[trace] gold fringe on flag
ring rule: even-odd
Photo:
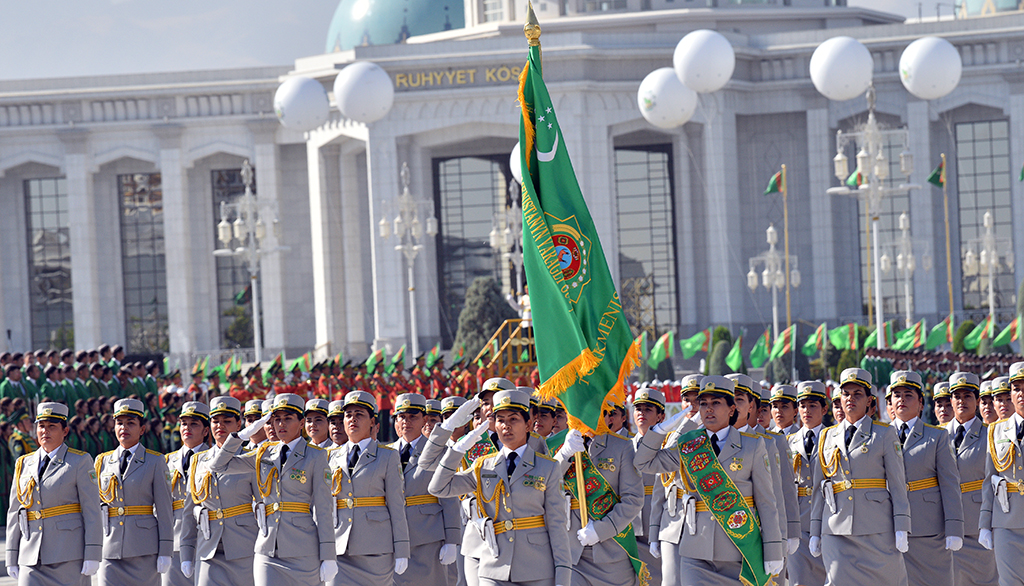
[[[525,159],[528,171],[535,140],[535,129],[531,119],[532,112],[526,101],[524,94],[525,86],[530,68],[528,60],[522,70],[519,77],[518,98],[522,113],[524,123],[526,144],[520,145],[521,151],[521,156]]]
[[[601,360],[587,347],[579,356],[563,366],[540,386],[537,391],[540,397],[544,400],[557,398],[563,392],[576,383],[581,376],[588,376],[600,365]]]

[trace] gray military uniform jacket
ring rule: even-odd
[[[911,537],[940,535],[964,537],[964,519],[960,488],[960,478],[954,455],[945,429],[924,424],[919,417],[910,429],[903,447],[903,454],[911,513]],[[938,487],[918,488],[923,485],[933,484],[937,480]],[[893,429],[898,429],[898,419],[893,424]]]
[[[258,531],[257,521],[253,511],[254,502],[261,499],[255,475],[251,466],[228,452],[215,448],[194,455],[190,473],[190,485],[201,500],[197,502],[191,493],[187,497],[182,517],[181,560],[211,560],[217,555],[218,547],[222,548],[226,560],[250,558],[254,555],[254,548]],[[209,534],[208,539],[200,529],[194,509],[194,505],[199,505],[208,518]]]
[[[776,561],[785,559],[781,532],[776,511],[777,505],[768,454],[763,439],[758,435],[740,432],[729,426],[728,435],[722,444],[718,458],[741,494],[753,498],[754,504],[751,508],[760,516],[764,559],[768,561]],[[679,552],[689,558],[727,562],[742,561],[740,553],[710,512],[696,512],[695,524],[696,528],[694,535],[683,529],[679,543]],[[648,431],[637,446],[635,464],[641,473],[679,473],[680,463],[678,447],[674,442],[661,449],[663,435]],[[732,469],[732,463],[737,463],[737,469]]]
[[[100,522],[107,523],[103,541],[103,558],[108,559],[122,559],[146,555],[171,556],[174,542],[173,511],[167,469],[163,455],[139,445],[126,470],[123,479],[119,475],[119,463],[116,449],[97,456],[96,470],[98,478],[100,498],[106,505],[102,506],[101,519],[105,514],[108,518]]]
[[[984,485],[982,489],[982,504],[979,521],[980,528],[989,530],[997,528],[1016,530],[1024,530],[1024,462],[1024,447],[1016,438],[1016,423],[1017,415],[988,425],[989,456],[985,463],[986,467]],[[1007,485],[1008,512],[1004,512],[1001,506],[995,503],[994,492],[990,482],[993,475],[1006,479]]]
[[[348,455],[356,445],[351,442],[330,451],[329,464],[332,477],[331,483],[332,501],[337,511],[337,523],[332,534],[335,540],[337,555],[368,555],[394,553],[396,558],[408,558],[410,554],[409,531],[406,515],[404,484],[398,453],[372,439],[360,453],[352,474],[348,470]],[[364,506],[360,500],[368,498],[385,499],[382,505]]]
[[[458,545],[461,540],[462,529],[458,499],[446,498],[437,503],[417,504],[407,504],[405,509],[409,538],[409,546],[414,547],[424,544],[442,541],[447,544]],[[416,440],[411,450],[410,458],[403,473],[405,498],[431,497],[428,488],[432,472],[420,467],[418,463],[427,442],[426,438],[422,437]],[[401,446],[401,441],[396,441],[390,445],[397,453]]]
[[[38,475],[39,463],[44,454],[42,448],[20,458],[20,477],[16,478],[11,489],[6,542],[6,566],[30,566],[55,564],[75,560],[100,561],[102,544],[102,526],[99,501],[92,458],[87,453],[70,449],[63,443],[53,454],[41,480]],[[81,507],[81,512],[71,512],[33,519],[43,510],[59,514],[59,507],[76,506]],[[26,514],[28,532],[23,534],[19,520],[22,509],[36,514]],[[22,500],[31,505],[26,508],[22,506]]]
[[[300,440],[282,468],[281,464],[282,442],[268,442],[262,445],[260,450],[236,456],[256,475],[257,487],[266,510],[267,533],[258,533],[254,552],[269,557],[294,558],[317,556],[322,561],[336,559],[333,526],[334,501],[331,495],[331,477],[327,452]],[[233,433],[224,443],[221,450],[229,454],[238,454],[243,442]],[[289,510],[297,505],[309,507],[308,511]],[[221,455],[215,461],[218,468],[226,455]]]
[[[657,533],[652,533],[650,528],[652,519],[652,503],[655,498],[655,494],[662,488],[657,474],[642,474],[641,477],[644,488],[644,499],[640,514],[638,515],[633,524],[635,534],[638,538],[646,537],[648,541],[657,541],[658,537]],[[630,438],[631,444],[635,453],[635,447],[639,440],[641,434],[636,434]]]
[[[821,487],[826,475],[820,465],[814,468],[810,536],[833,535],[867,535],[911,530],[910,506],[907,495],[906,477],[901,448],[895,430],[886,424],[872,421],[870,417],[864,416],[854,424],[857,429],[848,450],[844,440],[845,431],[842,424],[826,428],[819,439],[819,457],[834,468],[831,481],[837,486],[847,481],[851,483],[869,480],[882,480],[888,488],[853,488],[834,494],[836,509],[834,513],[828,508]]]
[[[800,510],[793,468],[790,464],[789,444],[785,435],[765,431],[762,426],[757,425],[752,428],[752,432],[759,434],[765,439],[766,447],[773,465],[773,473],[777,470],[780,494],[777,490],[777,501],[781,501],[785,505],[776,509],[779,516],[780,529],[784,538],[800,538]],[[775,455],[769,447],[769,442],[774,449]]]
[[[473,525],[468,524],[462,549],[465,556],[479,559],[479,577],[498,581],[523,582],[554,579],[555,584],[565,586],[571,584],[571,558],[561,469],[555,461],[527,446],[510,479],[507,474],[507,460],[501,453],[479,458],[471,469],[457,472],[464,454],[447,449],[429,484],[430,493],[442,498],[473,494],[479,490],[481,498],[475,504],[483,515],[492,519],[496,529],[497,557],[491,553]],[[516,530],[514,520],[542,517],[542,525]],[[513,528],[497,535],[497,529],[509,526]]]
[[[189,448],[182,446],[182,447],[164,456],[170,478],[170,484],[174,522],[174,551],[180,551],[180,541],[182,534],[182,520],[184,515],[190,513],[192,501],[189,492],[184,467],[184,457]],[[196,454],[209,449],[209,447],[203,442],[192,451]]]
[[[983,423],[979,417],[975,417],[966,428],[964,437],[959,448],[952,445],[959,424],[955,419],[947,424],[946,429],[949,435],[949,441],[954,451],[960,477],[964,526],[964,534],[976,538],[979,533],[979,524],[983,494],[982,489],[986,479],[985,466],[988,459],[988,426]]]
[[[810,532],[812,496],[814,491],[813,477],[815,469],[818,465],[818,452],[816,448],[812,454],[808,454],[805,448],[804,440],[807,429],[803,428],[787,437],[791,456],[790,465],[794,475],[795,487],[798,494],[798,504],[800,511],[799,520],[801,532]],[[819,445],[821,437],[817,437],[815,447]],[[825,435],[823,427],[818,436]]]

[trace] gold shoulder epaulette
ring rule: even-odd
[[[799,433],[799,429],[798,431],[791,434],[786,435],[787,440],[794,437],[795,436]]]
[[[629,441],[629,438],[626,437],[620,434],[613,432],[609,432],[608,435],[624,440]]]
[[[740,432],[740,435],[743,436],[753,438],[761,438],[760,434],[756,434],[745,432]]]
[[[75,455],[83,456],[87,456],[88,455],[86,452],[72,448],[68,447],[67,452]]]
[[[104,452],[98,455],[97,458],[98,459],[102,461],[104,459],[109,455],[113,454],[116,450],[112,450],[110,451]]]
[[[24,454],[20,456],[19,456],[15,463],[17,463],[29,456],[31,454]]]
[[[533,431],[530,431],[530,436],[538,438],[543,439],[539,434]]]
[[[169,463],[170,457],[173,452],[171,453],[163,454],[164,460],[165,458],[165,463]]]
[[[308,447],[313,448],[317,450],[323,451],[323,448],[311,443],[307,443]]]
[[[146,448],[146,452],[149,454],[157,456],[165,456],[162,453]]]
[[[535,452],[536,456],[541,458],[552,462],[556,462],[557,461],[553,458],[545,454],[543,454],[539,452]]]
[[[887,423],[879,421],[872,421],[872,423],[873,425],[877,425],[885,427],[887,427],[891,426]]]
[[[783,434],[777,432],[773,432],[769,430],[765,430],[764,436],[769,437],[779,437],[783,435]]]
[[[924,425],[929,428],[938,430],[942,431],[946,431],[945,428],[925,423]]]
[[[388,445],[380,443],[381,444],[378,444],[380,448],[383,448],[389,450],[394,451],[396,450]]]

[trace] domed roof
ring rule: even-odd
[[[325,53],[347,50],[357,46],[403,43],[408,37],[465,27],[464,0],[340,0],[332,20],[327,37]]]

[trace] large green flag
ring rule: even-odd
[[[970,350],[974,350],[979,346],[982,339],[989,338],[993,335],[993,325],[991,316],[987,316],[984,320],[975,327],[964,339],[964,347]]]
[[[838,349],[858,349],[858,325],[851,323],[829,330],[828,334],[830,343]]]
[[[404,358],[406,346],[404,343],[392,358],[389,364],[385,368],[385,372],[388,374],[392,374],[396,369],[400,372],[404,371],[405,365]]]
[[[664,334],[660,337],[651,351],[648,360],[648,366],[653,369],[657,369],[660,364],[667,358],[672,358],[675,344],[674,332],[670,331]]]
[[[693,357],[699,351],[708,352],[712,335],[712,329],[708,328],[680,342],[683,358],[688,360]]]
[[[773,360],[791,351],[794,345],[793,343],[796,333],[796,324],[794,324],[784,330],[781,335],[776,337],[769,360]]]
[[[1016,316],[993,341],[993,347],[1008,345],[1009,343],[1017,340],[1020,336],[1020,316]]]
[[[810,337],[806,341],[802,349],[802,353],[807,356],[812,356],[814,353],[823,349],[827,335],[827,323],[822,323]]]
[[[951,313],[941,322],[932,328],[928,335],[925,345],[926,350],[930,351],[946,343],[952,343],[953,337],[953,317]]]
[[[897,337],[894,331],[893,319],[883,323],[885,346],[888,348],[892,348],[896,342]],[[864,344],[865,348],[872,348],[877,347],[878,333],[877,328],[869,334],[869,335]]]
[[[765,331],[758,339],[751,351],[749,357],[751,365],[755,368],[761,368],[767,360],[769,355],[769,345],[771,328],[769,326]]]
[[[906,351],[925,345],[926,337],[925,333],[926,329],[925,321],[923,319],[912,326],[898,333],[895,342],[891,345],[892,349],[899,351]]]
[[[575,176],[554,106],[542,78],[539,39],[531,41],[527,61],[518,80],[521,117],[519,138],[521,156],[524,266],[531,298],[532,315],[541,384],[539,394],[545,398],[558,397],[565,406],[573,427],[600,433],[608,429],[601,414],[605,399],[621,405],[625,401],[624,381],[640,361],[639,340],[634,340],[620,303],[597,232]],[[539,26],[531,22],[529,31],[539,36]]]
[[[739,372],[742,366],[743,361],[742,356],[742,333],[737,339],[733,347],[727,356],[725,362],[733,372]]]

